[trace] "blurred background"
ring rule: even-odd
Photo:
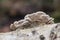
[[[57,22],[55,23],[60,22],[60,0],[0,0],[0,32],[7,32],[11,31],[9,27],[9,25],[15,21],[22,19],[23,19],[26,14],[29,14],[34,12],[41,11],[45,12],[50,15],[50,16],[55,18],[55,20],[53,21]]]

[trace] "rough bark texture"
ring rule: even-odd
[[[59,35],[60,31],[60,24],[58,23],[54,23],[53,18],[50,17],[50,16],[43,12],[40,11],[38,12],[26,15],[24,19],[17,21],[16,21],[12,24],[11,24],[10,28],[12,29],[10,30],[14,30],[13,31],[5,33],[0,33],[0,40],[60,40],[60,33]]]

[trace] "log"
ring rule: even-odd
[[[54,23],[53,19],[54,21],[54,18],[50,17],[50,16],[43,12],[40,11],[38,12],[26,15],[24,18],[24,19],[17,21],[16,21],[12,24],[10,25],[10,29],[14,31],[4,33],[0,33],[0,40],[60,40],[60,33],[59,35],[60,31],[60,23]]]

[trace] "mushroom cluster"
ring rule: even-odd
[[[30,14],[27,14],[24,18],[24,19],[17,21],[15,21],[12,25],[11,23],[10,29],[14,30],[18,28],[22,29],[27,28],[34,27],[38,25],[51,24],[53,24],[55,22],[53,21],[54,19],[45,13],[41,11],[38,11],[38,12]]]

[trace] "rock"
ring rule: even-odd
[[[31,14],[26,15],[24,19],[17,21],[16,21],[12,24],[11,24],[10,28],[12,29],[10,30],[14,30],[13,31],[5,33],[0,33],[0,40],[60,40],[60,23],[54,23],[53,18],[46,14],[46,13],[39,11],[41,12],[38,12]]]

